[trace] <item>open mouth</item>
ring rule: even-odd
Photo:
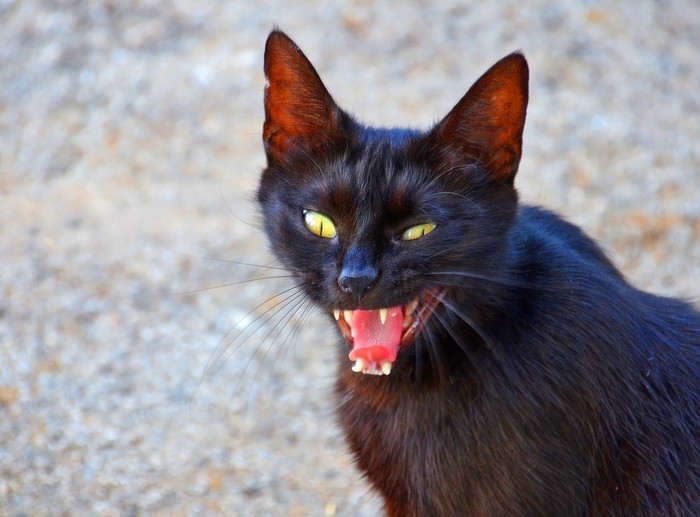
[[[341,332],[351,348],[348,358],[353,362],[352,370],[366,374],[379,375],[389,375],[401,347],[411,343],[445,294],[443,289],[431,289],[406,305],[370,310],[334,310],[333,314]]]

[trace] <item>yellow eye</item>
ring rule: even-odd
[[[432,231],[436,226],[435,224],[431,223],[424,223],[408,228],[401,236],[401,240],[414,240],[424,236]]]
[[[326,238],[334,238],[337,234],[336,228],[330,219],[326,216],[311,210],[304,210],[303,213],[306,226],[313,234]]]

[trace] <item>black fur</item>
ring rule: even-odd
[[[519,134],[515,134],[504,174],[488,166],[489,144],[450,126],[480,123],[464,101],[442,123],[429,131],[368,129],[337,108],[329,97],[317,100],[337,115],[323,132],[268,144],[268,166],[261,179],[259,198],[274,253],[304,282],[307,295],[323,310],[401,306],[432,287],[445,288],[445,296],[412,344],[402,347],[391,375],[378,377],[351,372],[345,344],[339,344],[338,417],[359,467],[385,499],[387,514],[399,516],[612,515],[700,515],[700,314],[688,303],[647,294],[630,286],[597,246],[578,229],[546,210],[519,204],[511,182],[519,159]],[[339,287],[338,278],[343,268],[371,268],[377,273],[368,292],[359,299]],[[305,228],[301,211],[314,209],[332,218],[338,230],[338,239],[320,239]],[[437,224],[435,230],[414,242],[396,238],[407,227],[428,220]],[[291,45],[287,37],[276,31],[267,45]],[[298,69],[308,63],[300,52],[288,57]],[[478,140],[481,147],[460,145],[460,138]]]

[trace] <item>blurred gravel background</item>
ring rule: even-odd
[[[276,311],[287,284],[280,278],[225,285],[279,273],[233,263],[270,264],[252,199],[264,158],[261,145],[264,40],[275,23],[288,32],[311,58],[338,103],[370,123],[425,127],[445,114],[487,67],[513,49],[523,49],[531,63],[531,101],[518,184],[524,199],[556,209],[598,239],[634,283],[655,292],[698,299],[700,279],[700,4],[695,0],[436,2],[377,1],[297,2],[0,0],[0,516],[378,515],[380,507],[354,469],[332,418],[333,333],[311,313]],[[240,319],[250,332],[228,333]]]

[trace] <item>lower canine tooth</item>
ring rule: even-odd
[[[388,310],[386,308],[383,308],[379,309],[379,314],[381,323],[383,324],[385,323],[387,318],[387,314]]]
[[[352,371],[357,372],[362,372],[365,367],[364,361],[361,359],[357,359],[355,363],[352,368]]]
[[[386,375],[389,375],[391,371],[392,367],[392,363],[389,360],[385,360],[381,362],[381,368],[382,372]]]

